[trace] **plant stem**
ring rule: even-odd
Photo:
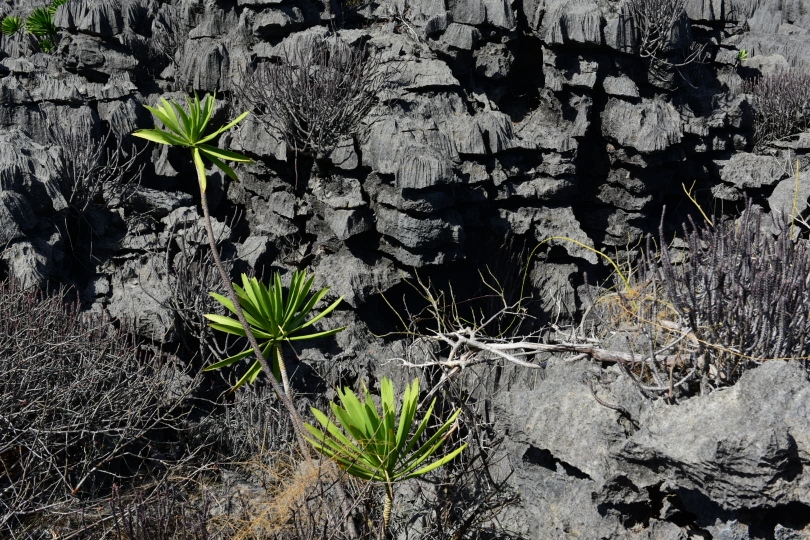
[[[382,538],[386,539],[388,535],[388,530],[392,508],[393,498],[393,488],[391,484],[386,484],[385,489],[385,500],[383,512],[382,534]]]
[[[245,317],[230,278],[222,263],[217,247],[208,206],[206,193],[201,190],[201,203],[207,235],[213,259],[218,270],[222,281],[233,304],[236,315],[245,332],[249,343],[254,351],[254,355],[260,363],[272,388],[287,410],[292,420],[299,449],[306,462],[311,460],[304,434],[303,423],[290,394],[286,371],[279,347],[279,367],[285,387],[281,387],[273,374],[272,370],[264,356],[258,343]],[[346,515],[347,526],[350,537],[354,539],[359,537],[351,516],[347,497],[338,476],[335,484],[343,511]]]
[[[273,371],[262,353],[259,345],[245,317],[230,278],[222,263],[217,247],[208,206],[206,193],[201,190],[201,202],[206,230],[213,259],[229,297],[233,304],[236,315],[245,332],[249,343],[253,349],[254,355],[262,367],[272,388],[288,411],[292,420],[298,445],[303,457],[309,461],[308,447],[303,435],[303,423],[290,395],[281,387],[273,375]]]
[[[284,391],[292,400],[292,395],[285,363],[283,357],[282,348],[278,344],[274,346],[276,355],[276,358],[283,386]]]

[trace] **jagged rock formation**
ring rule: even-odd
[[[363,131],[344,137],[322,164],[287,150],[282,138],[253,114],[219,144],[250,155],[256,163],[238,167],[239,184],[212,174],[208,190],[222,244],[238,269],[262,271],[306,267],[357,313],[417,271],[462,280],[475,279],[481,251],[511,236],[533,245],[554,235],[582,243],[553,242],[549,270],[575,310],[578,304],[570,277],[605,264],[585,246],[623,250],[657,229],[663,205],[669,203],[672,229],[691,207],[680,186],[695,184],[701,201],[741,206],[747,196],[771,210],[807,209],[810,136],[775,143],[764,154],[752,154],[750,98],[738,92],[742,79],[782,68],[810,70],[810,9],[805,1],[687,0],[690,36],[707,46],[705,64],[659,71],[641,56],[626,0],[380,0],[369,3],[334,2],[330,13],[320,3],[297,0],[71,0],[55,13],[61,36],[54,54],[42,54],[23,36],[0,38],[0,266],[25,284],[70,283],[78,286],[85,304],[134,325],[143,337],[162,342],[177,340],[181,330],[168,300],[173,284],[165,263],[176,251],[178,234],[191,245],[202,246],[194,172],[182,151],[150,145],[136,162],[145,165],[139,183],[119,193],[105,185],[83,209],[71,204],[71,182],[58,163],[78,161],[55,144],[52,132],[110,134],[108,149],[131,157],[132,130],[151,127],[151,117],[141,105],[162,97],[180,99],[191,90],[220,93],[215,124],[246,108],[238,96],[247,71],[259,63],[295,58],[329,34],[352,46],[364,44],[389,76]],[[807,382],[793,365],[772,364],[748,374],[738,387],[675,408],[644,404],[618,381],[609,389],[639,426],[629,425],[609,409],[597,407],[581,380],[584,364],[553,364],[538,388],[501,394],[497,406],[510,430],[509,452],[524,499],[512,516],[524,538],[688,538],[690,533],[716,538],[806,538],[808,521],[786,519],[792,511],[810,512],[808,476]],[[26,12],[40,1],[6,1],[2,13]],[[794,198],[794,159],[800,159],[800,193]],[[749,51],[750,62],[738,62],[740,49]],[[346,344],[361,349],[361,339]]]

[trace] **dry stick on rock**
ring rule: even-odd
[[[534,340],[537,334],[503,337],[489,335],[488,330],[506,317],[526,317],[525,313],[518,308],[528,300],[524,298],[509,306],[504,299],[502,309],[489,317],[473,321],[463,320],[458,314],[457,304],[454,299],[447,306],[443,293],[436,293],[429,285],[419,281],[417,287],[427,301],[426,316],[435,322],[437,328],[428,334],[419,334],[414,346],[421,341],[438,341],[450,347],[446,359],[434,359],[430,361],[413,361],[409,358],[394,358],[407,367],[424,368],[434,366],[441,367],[444,372],[440,380],[428,393],[428,398],[434,394],[450,379],[457,376],[466,368],[478,364],[501,360],[528,369],[543,369],[543,365],[530,362],[525,357],[543,353],[573,353],[579,356],[587,356],[601,362],[617,364],[637,386],[642,393],[650,392],[667,393],[691,380],[696,372],[696,365],[692,354],[663,354],[685,340],[692,342],[694,335],[689,329],[677,323],[659,325],[674,337],[668,342],[656,349],[651,343],[649,354],[641,354],[600,348],[593,343],[577,343],[569,340],[555,343],[546,343]],[[646,385],[631,372],[629,368],[642,368],[653,369],[665,368],[670,374],[670,382],[659,380],[654,386]],[[676,381],[671,380],[676,372],[680,373],[687,372]]]
[[[638,54],[643,58],[649,58],[655,67],[669,67],[680,68],[701,60],[706,45],[697,45],[691,44],[691,49],[680,62],[672,62],[661,57],[672,51],[676,35],[676,28],[680,25],[682,29],[687,26],[682,22],[686,19],[685,0],[631,0],[626,4],[635,29],[638,50]]]

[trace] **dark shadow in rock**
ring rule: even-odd
[[[582,480],[591,480],[591,477],[576,467],[560,460],[554,456],[549,450],[538,448],[530,445],[528,449],[524,452],[522,459],[525,464],[536,465],[547,469],[554,472],[558,471],[558,466],[562,468],[567,475]]]

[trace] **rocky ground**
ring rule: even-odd
[[[213,307],[198,298],[219,287],[210,268],[194,170],[184,151],[135,140],[133,130],[155,127],[144,105],[197,93],[217,92],[216,126],[252,107],[255,112],[218,143],[255,160],[237,167],[238,184],[212,171],[208,195],[221,247],[234,272],[273,273],[308,268],[342,305],[330,321],[350,328],[329,342],[306,344],[295,382],[300,392],[328,394],[337,382],[375,381],[387,373],[403,384],[419,371],[398,365],[414,340],[395,334],[411,322],[421,331],[416,279],[456,292],[459,300],[482,294],[480,271],[489,267],[515,301],[526,263],[536,327],[577,325],[590,302],[585,286],[606,280],[613,271],[595,249],[627,260],[649,233],[657,236],[665,205],[664,235],[671,235],[699,206],[718,219],[737,218],[749,199],[766,213],[804,215],[810,194],[810,131],[777,141],[757,139],[757,107],[744,82],[783,70],[810,73],[810,7],[805,0],[688,0],[665,49],[651,59],[629,1],[604,0],[171,0],[68,0],[53,15],[59,34],[50,53],[31,35],[0,36],[0,257],[3,273],[30,287],[75,286],[84,309],[115,319],[152,345],[159,344],[196,369],[208,359],[204,343],[212,337],[200,315]],[[480,366],[475,391],[493,447],[490,464],[493,486],[502,482],[503,503],[481,524],[477,538],[810,539],[810,382],[802,362],[772,361],[745,372],[737,384],[673,402],[645,397],[619,367],[579,356],[538,354],[538,368]],[[361,127],[318,149],[294,147],[249,100],[253,69],[305,55],[316,43],[342,43],[371,57],[382,78]],[[402,497],[400,537],[424,537],[428,520],[419,508],[421,487],[409,486]],[[0,13],[25,15],[43,2],[6,0]],[[577,240],[552,240],[529,259],[528,251],[553,236]]]

